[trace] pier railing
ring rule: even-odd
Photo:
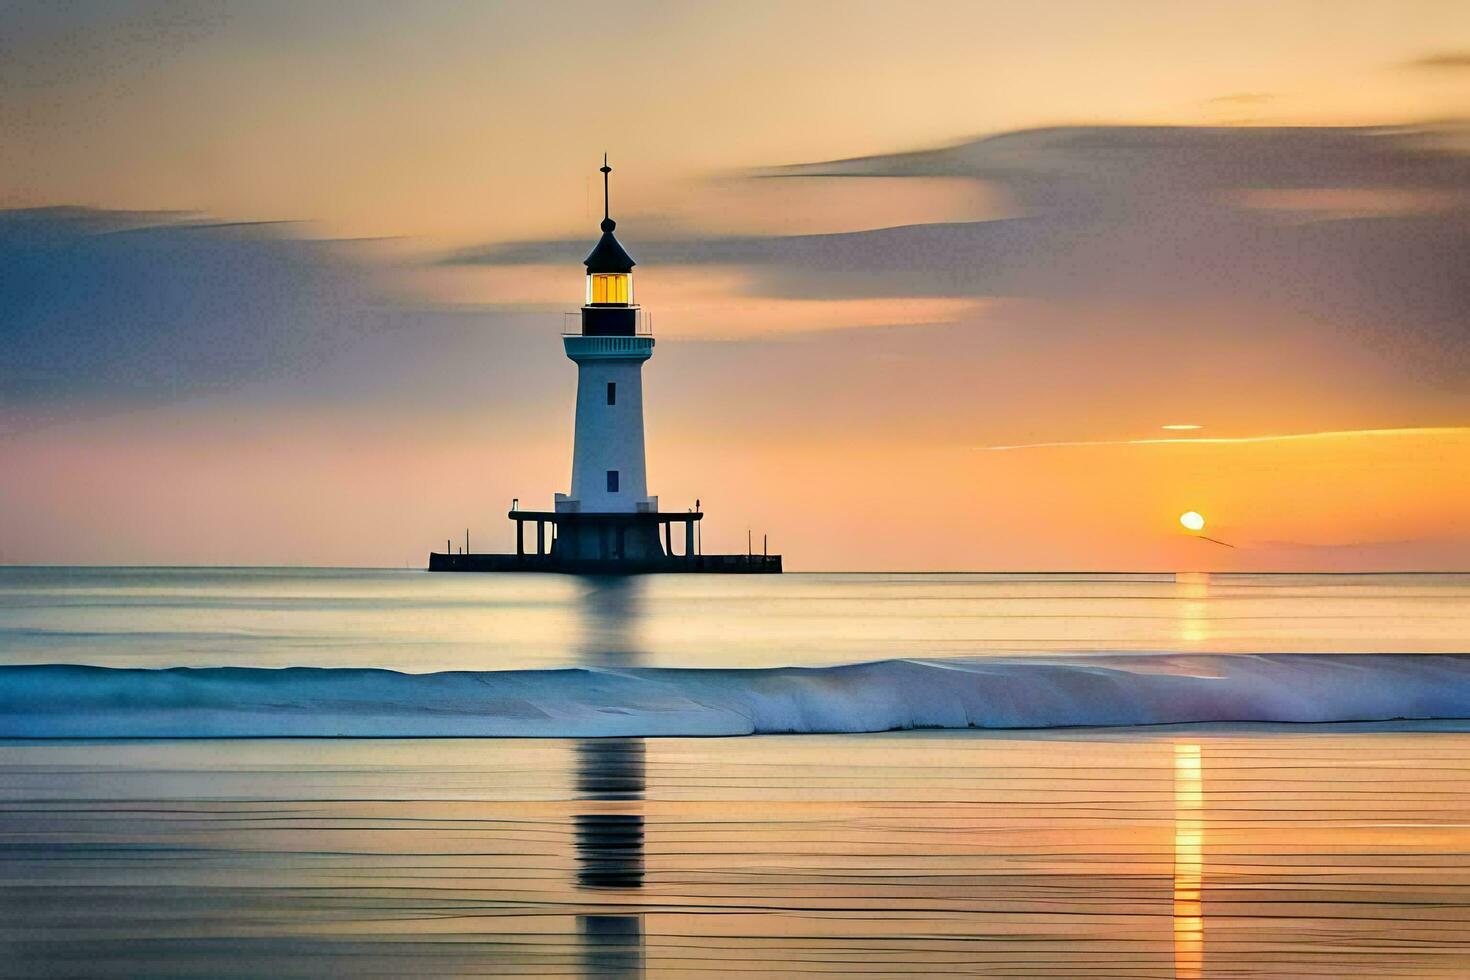
[[[696,555],[691,558],[699,571],[718,572],[781,572],[781,555],[743,554],[720,554],[718,555]]]

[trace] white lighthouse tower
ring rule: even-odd
[[[608,180],[611,170],[606,161],[600,169],[604,179],[604,217],[600,226],[602,235],[586,259],[586,299],[581,311],[581,332],[563,336],[564,352],[578,367],[571,492],[555,496],[555,512],[584,518],[560,522],[553,554],[563,559],[646,560],[665,557],[656,524],[645,521],[593,520],[594,515],[657,514],[658,499],[648,494],[643,414],[642,367],[653,354],[654,338],[644,327],[641,310],[635,302],[632,272],[635,262],[615,237],[616,222],[610,217]]]
[[[657,499],[648,497],[643,423],[642,366],[652,355],[655,340],[649,332],[640,332],[641,310],[634,301],[632,270],[636,263],[613,235],[616,223],[608,214],[608,176],[612,169],[603,162],[605,216],[601,224],[602,236],[586,259],[586,300],[581,312],[581,333],[563,336],[565,353],[578,367],[571,494],[557,496],[557,510],[618,513],[657,511]]]
[[[652,355],[655,341],[634,301],[632,272],[635,262],[613,234],[616,225],[609,215],[608,167],[605,156],[601,171],[604,177],[604,213],[600,238],[586,259],[586,293],[579,332],[562,336],[565,353],[578,369],[573,457],[570,493],[556,493],[553,511],[521,510],[517,499],[507,516],[517,525],[515,554],[478,554],[469,552],[468,541],[457,555],[450,540],[444,552],[430,552],[430,571],[497,572],[543,571],[601,575],[657,572],[780,573],[782,556],[759,553],[712,555],[701,553],[695,528],[704,516],[699,506],[661,513],[657,497],[648,494],[643,419],[642,368]],[[528,523],[535,538],[528,542]]]

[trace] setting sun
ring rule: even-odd
[[[1194,532],[1201,531],[1205,525],[1205,520],[1202,515],[1194,511],[1189,511],[1180,515],[1179,520],[1180,524],[1187,529]]]

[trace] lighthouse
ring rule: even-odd
[[[615,236],[616,222],[610,217],[609,164],[603,159],[604,217],[600,225],[601,236],[583,262],[586,269],[585,301],[580,314],[581,332],[562,337],[566,356],[577,365],[578,375],[570,494],[555,494],[555,513],[570,515],[657,514],[658,498],[648,495],[642,386],[642,366],[652,357],[655,341],[634,298],[633,269],[636,263]],[[567,559],[604,559],[642,561],[666,556],[654,524],[643,522],[571,520],[564,523],[565,533],[559,533],[552,554]]]
[[[584,260],[585,290],[578,332],[562,334],[562,349],[577,369],[570,491],[555,493],[552,511],[522,510],[516,501],[507,515],[515,524],[516,554],[476,554],[447,545],[445,553],[430,553],[429,570],[494,572],[543,571],[583,574],[622,574],[660,572],[780,573],[781,555],[755,554],[703,555],[695,528],[704,516],[697,506],[661,512],[658,497],[648,493],[642,372],[654,353],[655,337],[635,298],[633,279],[634,259],[617,239],[610,209],[610,166],[603,157],[604,215],[600,225],[601,235]]]

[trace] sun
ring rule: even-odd
[[[1187,529],[1194,532],[1201,531],[1205,525],[1205,519],[1201,514],[1195,511],[1188,511],[1180,515],[1179,520],[1180,524]]]

